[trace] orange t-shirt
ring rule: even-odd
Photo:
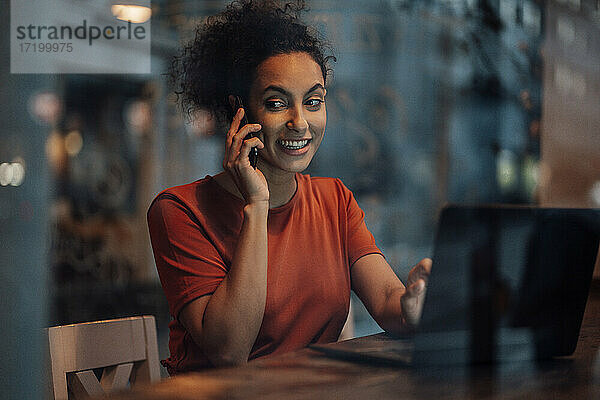
[[[268,210],[268,243],[267,294],[263,322],[248,359],[290,351],[305,347],[312,343],[336,342],[347,316],[351,291],[350,268],[355,261],[366,254],[381,253],[364,222],[364,214],[351,193],[339,179],[314,177],[296,173],[297,191],[289,202],[282,206]],[[195,182],[165,190],[154,199],[148,211],[148,225],[157,268],[173,319],[170,324],[170,357],[163,362],[170,374],[199,369],[212,365],[178,320],[179,312],[190,301],[214,292],[228,272],[242,224],[244,201],[223,189],[212,177],[208,176]]]

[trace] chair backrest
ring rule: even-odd
[[[148,383],[160,380],[160,372],[155,320],[153,316],[133,317],[52,327],[47,329],[49,350],[49,363],[51,367],[51,385],[54,399],[59,400],[75,399],[99,396],[140,383]],[[101,380],[99,382],[93,370],[103,368]]]

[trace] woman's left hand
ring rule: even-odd
[[[409,273],[405,293],[401,296],[402,316],[408,326],[414,327],[418,324],[421,315],[427,283],[432,267],[432,260],[429,258],[425,258],[413,267]]]

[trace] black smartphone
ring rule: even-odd
[[[244,115],[242,119],[240,124],[240,128],[248,124],[247,111],[243,105],[242,101],[240,96],[236,96],[236,106],[234,111],[234,115],[239,108],[244,108]],[[249,154],[249,160],[252,167],[256,170],[256,166],[258,157],[258,151],[257,147],[253,147]],[[245,138],[245,140],[249,139],[255,136],[255,132],[250,132]]]

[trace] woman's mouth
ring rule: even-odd
[[[312,139],[296,140],[288,140],[278,139],[277,144],[283,149],[284,153],[291,155],[301,155],[307,152],[309,148],[309,145]]]

